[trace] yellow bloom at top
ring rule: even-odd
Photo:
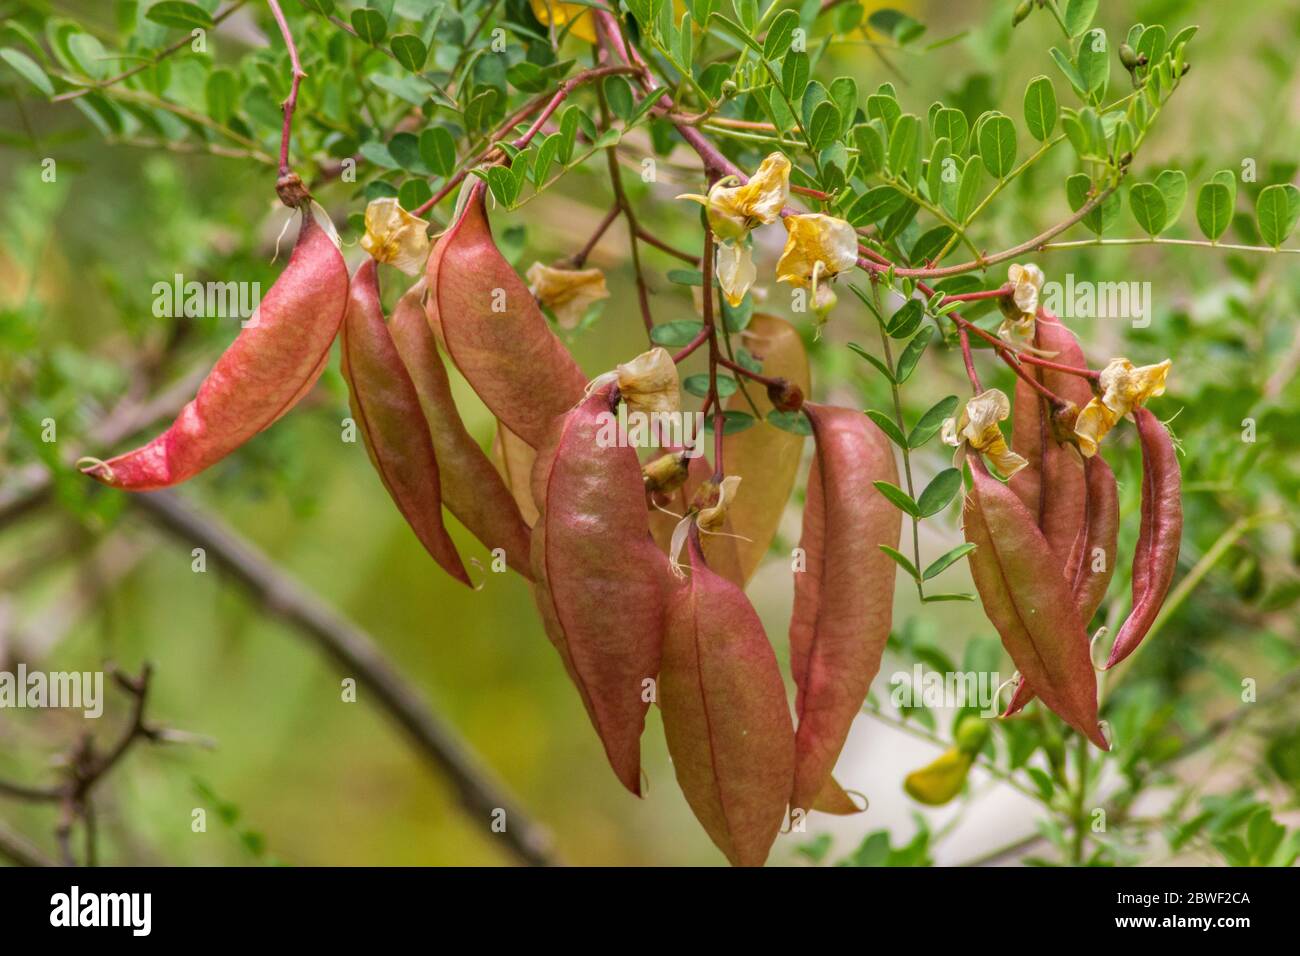
[[[1082,453],[1090,457],[1096,454],[1100,442],[1119,420],[1148,399],[1164,394],[1167,376],[1171,366],[1170,359],[1154,365],[1135,367],[1128,359],[1120,357],[1112,360],[1100,373],[1101,396],[1092,398],[1080,413],[1075,424],[1075,435]]]
[[[530,291],[543,306],[551,310],[561,328],[571,329],[577,326],[590,305],[599,300],[610,297],[603,272],[598,268],[580,269],[566,269],[551,267],[535,262],[526,273]]]
[[[374,200],[367,206],[364,217],[366,230],[361,240],[362,247],[378,262],[390,264],[409,275],[415,275],[421,271],[428,256],[430,245],[427,233],[428,223],[403,209],[395,198],[383,197]]]
[[[731,185],[735,177],[725,177],[714,184],[707,196],[692,194],[679,195],[677,199],[689,199],[705,206],[711,231],[721,242],[741,241],[755,226],[774,223],[788,199],[789,189],[790,162],[782,153],[774,152],[765,158],[749,182],[743,185]]]
[[[549,27],[553,25],[559,30],[571,21],[575,21],[570,32],[574,36],[591,43],[595,43],[597,39],[593,23],[587,6],[581,4],[561,2],[554,0],[530,0],[530,5],[535,16],[542,25]]]
[[[1026,459],[1009,449],[999,426],[1010,414],[1010,403],[1005,393],[997,389],[989,389],[969,400],[958,419],[947,418],[942,425],[941,437],[945,443],[958,449],[958,457],[966,446],[984,454],[1004,477],[1010,477],[1027,465]]]

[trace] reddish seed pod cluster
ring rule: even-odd
[[[810,402],[809,362],[797,329],[776,316],[755,315],[743,334],[746,350],[763,362],[762,390],[732,396],[720,410],[754,408],[753,426],[718,439],[714,466],[692,445],[665,448],[643,463],[631,443],[605,441],[605,426],[622,404],[662,399],[663,369],[675,393],[673,364],[662,350],[647,352],[641,392],[618,382],[630,364],[588,383],[523,282],[494,245],[481,185],[470,189],[460,212],[429,253],[424,273],[385,318],[376,261],[367,259],[350,279],[335,244],[307,214],[289,264],[262,304],[259,319],[232,344],[175,424],[147,446],[85,469],[96,479],[129,490],[160,488],[196,475],[276,420],[311,388],[339,331],[352,411],[380,481],[425,549],[453,578],[472,583],[443,519],[444,507],[531,584],[544,627],[562,660],[620,783],[642,794],[641,739],[650,705],[658,703],[678,783],[709,836],[734,865],[762,865],[787,816],[860,809],[831,774],[879,667],[890,629],[896,565],[886,552],[900,542],[902,512],[877,489],[899,481],[891,440],[861,411]],[[1020,468],[1007,483],[992,474],[979,454],[968,454],[971,483],[962,511],[971,571],[985,609],[1022,676],[1008,714],[1037,698],[1096,746],[1105,749],[1088,630],[1115,568],[1119,518],[1116,479],[1104,460],[1079,454],[1074,430],[1093,397],[1082,349],[1060,320],[1039,310],[1032,347],[1055,361],[1033,367],[1037,385],[1018,378],[1010,451],[994,423],[962,419],[972,445]],[[1181,531],[1179,468],[1171,436],[1155,415],[1132,403],[1143,459],[1142,520],[1133,566],[1133,610],[1116,637],[1108,667],[1130,655],[1154,623],[1173,576]],[[794,712],[772,646],[743,589],[768,550],[798,478],[805,437],[765,420],[772,411],[804,415],[814,443],[799,545],[793,554],[794,602],[789,631]],[[454,402],[441,352],[445,352],[497,419],[496,468],[467,431]],[[955,791],[913,774],[909,790],[934,803]],[[948,762],[967,769],[987,730],[976,729]],[[1006,414],[1006,396],[990,390],[981,411]]]
[[[1036,367],[1029,373],[1067,404],[1055,408],[1027,382],[1017,380],[1012,448],[1028,462],[1005,486],[990,475],[980,461],[972,461],[972,488],[964,506],[966,539],[977,545],[969,560],[982,603],[1022,676],[1004,716],[1014,715],[1036,697],[1101,748],[1109,747],[1097,721],[1097,685],[1088,628],[1106,593],[1118,557],[1119,503],[1115,474],[1101,456],[1083,457],[1071,440],[1074,422],[1062,423],[1063,415],[1073,419],[1092,396],[1085,378],[1052,368]],[[1182,524],[1178,466],[1168,431],[1145,407],[1133,408],[1143,455],[1142,523],[1133,563],[1133,610],[1115,639],[1107,668],[1132,652],[1153,623],[1170,585],[1177,559]],[[1087,366],[1075,336],[1054,316],[1040,308],[1035,326],[1034,348],[1054,355],[1054,363],[1083,370]]]

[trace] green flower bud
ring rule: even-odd
[[[955,743],[961,752],[972,756],[978,753],[987,741],[989,734],[988,725],[986,721],[976,716],[969,715],[962,718],[957,727],[955,735]]]

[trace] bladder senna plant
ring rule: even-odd
[[[650,707],[659,706],[675,775],[704,830],[733,864],[763,864],[786,819],[860,810],[841,783],[863,791],[878,781],[836,765],[890,640],[898,571],[921,605],[976,597],[1020,675],[1005,716],[1012,718],[1035,699],[1061,719],[1055,730],[1103,751],[1110,746],[1092,653],[1093,627],[1118,567],[1130,574],[1131,610],[1120,621],[1106,667],[1125,661],[1153,628],[1176,573],[1182,526],[1180,467],[1171,431],[1148,407],[1178,381],[1160,354],[1106,361],[1039,302],[1047,269],[1023,260],[1069,229],[1103,231],[1125,190],[1137,221],[1152,238],[1174,221],[1178,177],[1130,185],[1135,153],[1180,84],[1191,34],[1130,34],[1132,88],[1113,95],[1079,28],[1055,59],[1078,103],[1062,111],[1053,79],[1037,76],[1026,93],[1024,127],[1041,146],[1027,156],[1010,116],[906,101],[888,81],[863,96],[854,78],[815,79],[823,64],[793,39],[796,26],[830,36],[859,28],[860,5],[827,5],[821,17],[772,6],[760,32],[705,4],[706,24],[654,13],[661,5],[627,0],[625,9],[532,1],[523,54],[501,69],[457,67],[451,108],[443,101],[447,54],[403,41],[389,50],[428,99],[400,131],[350,144],[368,161],[407,176],[400,190],[371,170],[364,211],[349,190],[333,197],[364,223],[363,260],[352,273],[286,166],[291,107],[286,107],[280,193],[303,213],[294,252],[251,325],[234,341],[173,425],[144,447],[85,465],[85,473],[114,488],[144,492],[194,478],[277,421],[314,386],[338,334],[352,409],[381,485],[437,565],[468,585],[471,577],[444,523],[443,507],[530,585],[542,621],[620,785],[638,796],[646,790],[640,743]],[[613,206],[588,242],[519,276],[510,228],[528,220],[531,200],[587,164],[607,167]],[[998,253],[972,244],[973,224],[1004,188],[1055,147],[1073,150],[1069,218]],[[794,579],[787,681],[745,588],[772,549],[789,550]],[[959,794],[990,733],[981,721],[904,785],[919,802],[939,805]],[[881,344],[855,348],[893,408],[866,408],[848,380],[811,373],[864,326]],[[1119,553],[1125,522],[1113,462],[1131,446],[1142,456],[1141,507],[1132,554]],[[636,293],[628,293],[587,260],[615,220],[624,222]],[[454,370],[498,424],[492,457],[469,434],[450,386]],[[952,508],[954,548],[922,563],[920,525]],[[700,223],[684,249],[647,225],[663,207]],[[580,366],[583,337],[608,334],[620,351],[612,369]],[[977,595],[933,592],[934,579],[966,559]],[[1286,191],[1261,223],[1279,246],[1295,221]],[[417,276],[386,318],[379,278]],[[930,410],[908,427],[903,389],[929,389]],[[687,422],[641,442],[634,422]],[[940,392],[943,362],[963,378],[960,396]],[[655,179],[670,154],[685,195]],[[1197,204],[1217,230],[1220,190]],[[630,159],[643,168],[642,194],[622,179]],[[920,462],[941,458],[931,483],[918,487]]]

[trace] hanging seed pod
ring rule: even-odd
[[[418,396],[385,323],[379,293],[376,262],[368,257],[353,277],[342,335],[342,372],[349,386],[350,404],[372,464],[397,507],[427,551],[452,576],[470,586],[469,577],[442,520],[442,498],[439,465]]]
[[[395,308],[388,329],[414,388],[431,436],[441,482],[443,503],[487,549],[503,548],[509,568],[531,579],[530,533],[517,504],[498,473],[464,425],[453,398],[447,373],[425,316],[423,301],[424,287],[420,281],[403,295]]]
[[[533,532],[532,558],[536,583],[535,593],[548,633],[576,684],[617,776],[632,793],[641,794],[639,741],[659,664],[664,607],[673,580],[666,559],[650,539],[640,467],[633,449],[598,442],[603,413],[612,413],[615,385],[607,379],[559,420],[538,453],[532,476],[533,494],[541,513]]]
[[[1013,416],[1013,448],[1029,462],[1008,483],[1034,517],[1061,565],[1086,629],[1105,594],[1114,569],[1119,518],[1117,487],[1112,470],[1100,459],[1084,459],[1065,438],[1072,433],[1073,424],[1056,420],[1045,399],[1024,382],[1017,378]],[[1086,369],[1086,361],[1075,336],[1049,311],[1039,308],[1033,345],[1042,352],[1053,353],[1056,362]],[[1076,412],[1091,399],[1091,390],[1085,378],[1036,366],[1029,370],[1049,389],[1069,401]],[[1017,713],[1035,697],[1028,681],[1022,678],[1004,715]]]
[[[873,481],[897,482],[897,471],[890,442],[863,413],[843,408],[804,403],[804,410],[812,426],[817,450],[809,477],[800,544],[807,569],[795,574],[795,598],[790,628],[791,668],[797,688],[796,772],[790,807],[806,810],[821,809],[841,792],[830,776],[853,721],[879,668],[892,617],[895,566],[879,545],[898,546],[902,514],[876,490]]]
[[[1046,400],[1028,384],[1017,378],[1012,419],[1012,446],[1028,463],[1010,479],[1009,485],[1029,510],[1063,565],[1070,553],[1084,520],[1086,491],[1082,457],[1072,445],[1059,443],[1054,439],[1050,409]],[[1039,350],[1056,353],[1051,361],[1079,368],[1086,368],[1086,361],[1075,337],[1056,317],[1044,309],[1039,309],[1033,345]],[[1093,395],[1086,379],[1051,369],[1033,367],[1028,370],[1049,390],[1080,407],[1086,405]]]
[[[740,588],[710,570],[701,551],[698,533],[693,530],[688,541],[690,573],[687,582],[674,593],[668,611],[660,678],[660,698],[665,734],[677,779],[697,819],[734,866],[762,866],[781,827],[793,778],[794,734],[780,670],[759,618]]]
[[[978,456],[968,458],[973,484],[963,506],[963,523],[966,539],[977,547],[968,557],[972,576],[986,612],[1023,677],[1049,708],[1104,750],[1109,748],[1098,726],[1096,682],[1086,634],[1060,564],[1032,516],[1013,491],[990,475]]]
[[[759,414],[754,426],[723,437],[723,455],[726,471],[741,477],[744,486],[729,517],[726,529],[748,540],[733,539],[739,578],[734,580],[743,587],[754,574],[770,546],[795,485],[805,441],[804,437],[773,425],[765,419],[774,407],[771,396],[760,388],[747,386]],[[809,362],[803,343],[796,328],[778,317],[756,313],[740,337],[744,347],[763,362],[763,375],[785,379],[789,388],[805,396],[810,390]],[[739,390],[727,400],[727,409],[754,411]],[[705,554],[713,561],[710,549],[713,539],[705,538]],[[787,391],[785,399],[792,402],[793,396]]]
[[[538,510],[532,496],[531,479],[532,468],[536,458],[536,451],[498,420],[493,442],[494,464],[513,497],[528,528],[534,527],[538,517]]]
[[[432,329],[438,334],[449,356],[487,407],[516,435],[535,449],[545,439],[553,419],[569,410],[582,396],[587,380],[567,350],[552,331],[528,288],[499,252],[493,240],[484,205],[484,191],[481,185],[471,190],[462,214],[436,242],[427,263],[428,295],[426,304]]]
[[[1064,577],[1074,597],[1081,622],[1090,622],[1104,597],[1114,571],[1119,525],[1119,508],[1116,481],[1110,467],[1099,455],[1085,461],[1087,491],[1083,521],[1064,569]],[[1036,696],[1027,680],[1021,679],[1003,716],[1009,716],[1018,712]]]
[[[334,241],[313,218],[309,210],[303,210],[298,238],[288,264],[261,302],[256,313],[216,363],[191,402],[185,406],[169,428],[146,445],[103,462],[85,464],[82,471],[104,484],[130,491],[150,491],[181,483],[221,460],[287,412],[312,388],[324,369],[348,302],[348,271]]]
[[[1132,609],[1116,638],[1105,668],[1110,669],[1131,654],[1146,635],[1158,615],[1173,578],[1179,552],[1183,520],[1181,501],[1181,476],[1175,448],[1168,430],[1155,415],[1144,408],[1136,407],[1133,411],[1142,450],[1143,472],[1141,526],[1134,556],[1132,580]]]

